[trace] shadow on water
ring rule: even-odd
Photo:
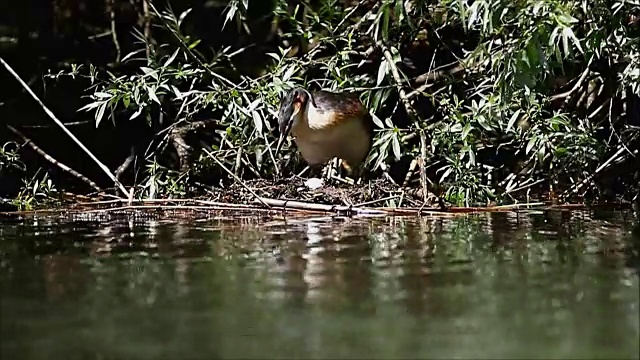
[[[639,279],[640,225],[631,212],[584,212],[548,211],[542,212],[500,213],[450,217],[351,219],[330,217],[295,219],[213,216],[189,221],[139,220],[130,216],[117,216],[100,219],[33,218],[0,221],[1,355],[3,359],[153,359],[286,358],[639,358]]]

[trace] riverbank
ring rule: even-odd
[[[536,200],[516,202],[504,205],[490,204],[483,206],[473,206],[463,207],[447,204],[430,192],[426,198],[422,196],[421,189],[413,187],[400,187],[386,180],[371,181],[361,185],[334,183],[317,187],[306,179],[294,177],[288,179],[270,180],[257,180],[237,182],[223,188],[207,188],[200,196],[189,198],[155,199],[125,199],[102,193],[91,196],[77,195],[66,193],[61,196],[57,206],[36,209],[31,211],[4,211],[0,213],[5,216],[18,216],[38,214],[84,214],[88,216],[104,214],[133,213],[144,216],[192,217],[195,213],[212,212],[231,212],[265,214],[285,212],[289,214],[328,214],[348,216],[358,215],[371,216],[410,216],[423,215],[448,216],[473,212],[491,212],[512,211],[520,209],[560,209],[575,210],[593,207],[630,208],[632,204],[620,203],[588,204],[579,202],[573,203],[561,203],[548,197],[541,196]]]

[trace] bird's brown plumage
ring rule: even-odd
[[[344,167],[350,170],[361,165],[366,159],[371,147],[373,132],[371,116],[355,94],[347,93],[336,93],[325,91],[308,92],[302,89],[294,89],[283,97],[280,108],[279,117],[281,136],[286,136],[290,130],[304,159],[312,166],[325,163],[335,157],[342,159]]]

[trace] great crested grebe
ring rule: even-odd
[[[280,140],[276,151],[276,155],[290,132],[302,156],[310,167],[316,167],[336,158],[341,159],[343,167],[352,175],[360,175],[364,163],[371,148],[373,133],[373,125],[371,116],[357,96],[350,93],[337,93],[325,91],[318,91],[310,92],[302,88],[295,88],[286,93],[281,100],[278,118],[280,133]]]

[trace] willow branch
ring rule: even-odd
[[[67,129],[64,125],[42,102],[20,77],[1,56],[0,58],[0,62],[7,70],[21,85],[26,90],[45,112],[68,136],[92,159],[118,187],[121,192],[126,196],[129,196],[129,193],[119,180],[115,176],[106,165],[105,165],[92,153],[88,149],[85,145],[80,142],[76,136]]]
[[[45,152],[34,143],[34,142],[12,126],[7,124],[7,128],[22,139],[25,143],[27,145],[33,149],[37,153],[44,157],[48,161],[60,168],[62,170],[81,180],[86,183],[92,188],[100,193],[103,190],[99,187],[92,181],[83,175],[57,160]]]

